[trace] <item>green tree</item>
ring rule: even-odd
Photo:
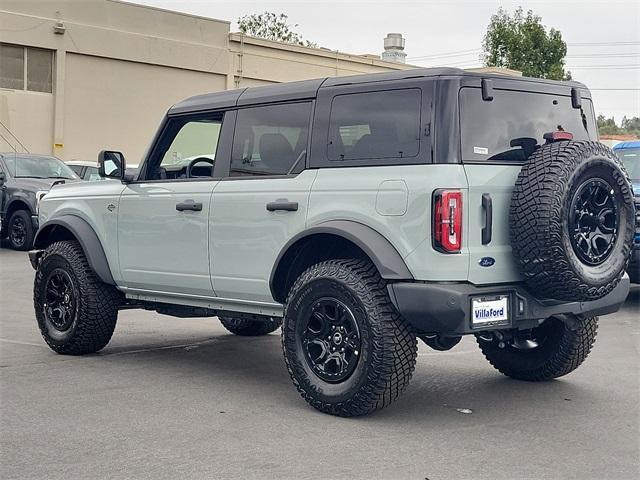
[[[525,13],[520,6],[511,16],[508,11],[501,8],[492,16],[482,44],[484,62],[485,66],[504,67],[520,71],[526,76],[559,80],[571,79],[571,73],[564,70],[567,48],[560,32],[552,28],[547,32],[546,28],[541,22],[541,17],[535,14],[530,10]]]
[[[621,133],[620,129],[615,122],[615,120],[613,117],[607,118],[602,114],[597,115],[597,123],[598,131],[600,135],[615,135]]]
[[[626,116],[622,118],[621,126],[622,130],[626,133],[634,135],[637,137],[640,137],[640,117],[635,117],[627,118]]]
[[[640,138],[640,117],[630,117],[632,118],[623,117],[623,118],[619,127],[613,117],[607,118],[601,113],[597,118],[597,122],[598,130],[600,135],[633,135],[636,137]]]
[[[238,25],[240,32],[247,35],[280,42],[310,47],[317,47],[316,43],[303,39],[301,35],[294,31],[298,24],[289,24],[287,15],[281,13],[280,15],[266,11],[262,13],[242,16],[238,20]]]

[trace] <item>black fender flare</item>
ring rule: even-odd
[[[344,238],[359,247],[372,261],[383,279],[396,281],[401,280],[414,280],[413,276],[399,252],[382,234],[370,227],[359,222],[347,220],[332,220],[315,225],[299,233],[290,239],[281,250],[277,257],[270,275],[269,284],[271,292],[275,293],[275,281],[278,274],[278,269],[288,250],[302,239],[318,234],[329,234]]]
[[[39,249],[45,248],[53,242],[49,241],[49,235],[54,231],[56,226],[62,227],[70,232],[80,244],[87,258],[89,265],[96,275],[106,284],[115,285],[115,283],[103,248],[99,238],[95,231],[88,222],[80,217],[73,215],[63,215],[46,222],[39,228],[34,241],[34,248]]]

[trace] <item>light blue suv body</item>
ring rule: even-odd
[[[135,175],[126,173],[123,154],[104,150],[99,160],[102,175],[113,180],[60,186],[47,194],[40,204],[40,226],[31,260],[37,270],[35,307],[42,334],[55,351],[78,354],[102,348],[109,340],[119,308],[145,308],[176,316],[218,316],[227,329],[239,335],[266,334],[283,324],[283,346],[289,370],[303,396],[319,410],[340,415],[363,414],[388,404],[407,384],[415,363],[416,335],[438,351],[452,348],[464,334],[473,334],[499,347],[519,348],[527,342],[522,335],[557,321],[566,326],[574,316],[591,329],[594,315],[614,312],[624,300],[629,286],[616,261],[605,289],[566,291],[560,288],[556,296],[535,289],[526,263],[514,255],[512,246],[527,244],[513,232],[514,185],[523,185],[522,172],[530,156],[547,149],[557,156],[569,139],[589,156],[610,154],[595,144],[596,126],[589,91],[581,84],[466,73],[456,69],[421,69],[383,74],[323,79],[200,95],[178,103],[169,110]],[[106,306],[99,315],[72,300],[84,281],[92,288],[88,295]],[[576,216],[578,235],[596,235],[603,242],[597,222]],[[608,250],[595,257],[590,247],[582,253],[599,262],[613,248],[627,248],[609,236]],[[91,330],[91,344],[78,343],[82,319]],[[609,208],[602,215],[601,228],[613,213]]]

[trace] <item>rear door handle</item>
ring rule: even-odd
[[[298,211],[298,202],[290,202],[285,199],[279,199],[279,200],[272,202],[267,203],[266,207],[267,211]]]
[[[482,245],[486,245],[490,243],[492,238],[492,200],[490,194],[486,193],[482,193],[482,207],[484,212],[485,218],[485,223],[482,229],[481,233],[482,241]]]
[[[192,211],[202,211],[203,205],[199,202],[197,203],[192,200],[187,200],[183,202],[181,202],[176,204],[176,210],[179,211],[183,211],[187,210]]]

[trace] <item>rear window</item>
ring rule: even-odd
[[[419,152],[421,95],[420,88],[338,95],[334,98],[331,106],[328,157],[330,161],[416,157]]]
[[[523,161],[534,151],[536,147],[545,143],[543,136],[546,132],[563,131],[570,132],[575,140],[597,139],[597,135],[591,100],[583,99],[581,108],[575,110],[571,104],[571,97],[549,94],[502,90],[495,90],[493,101],[483,101],[480,88],[465,87],[460,90],[461,145],[463,161]]]

